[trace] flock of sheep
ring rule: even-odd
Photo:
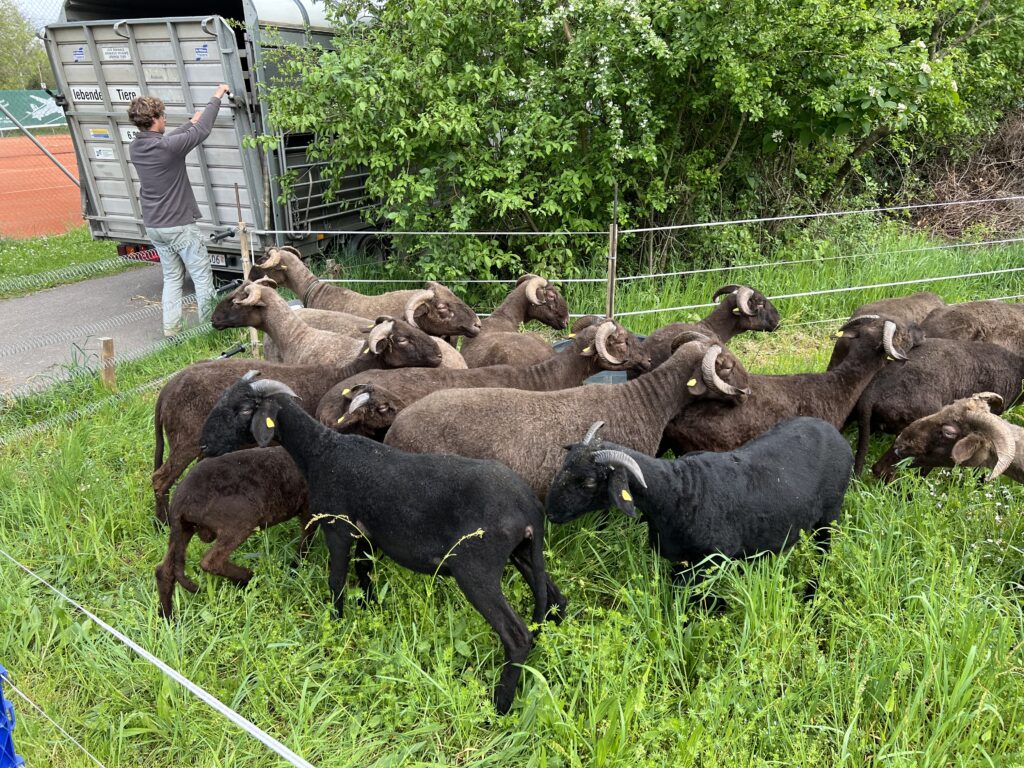
[[[840,329],[827,371],[787,375],[751,375],[725,344],[738,332],[775,330],[780,314],[760,292],[743,285],[724,286],[715,309],[697,324],[672,323],[641,339],[613,319],[586,316],[574,324],[568,345],[557,353],[538,335],[519,332],[532,319],[559,330],[568,326],[569,308],[557,289],[541,277],[526,274],[492,315],[481,322],[473,311],[441,284],[369,297],[316,279],[292,248],[270,248],[245,282],[219,303],[211,319],[216,328],[251,326],[266,332],[267,361],[221,359],[193,364],[174,376],[161,390],[155,409],[154,487],[157,517],[171,527],[167,556],[156,572],[161,613],[170,618],[175,583],[194,593],[198,587],[185,573],[186,548],[193,535],[212,543],[201,568],[245,585],[253,573],[231,562],[230,555],[253,531],[297,516],[303,526],[298,553],[304,555],[319,524],[329,551],[328,585],[340,616],[351,554],[364,603],[375,599],[368,554],[377,549],[412,571],[450,575],[504,644],[505,662],[494,696],[497,711],[508,712],[534,633],[507,601],[500,586],[504,567],[510,560],[534,593],[533,625],[564,617],[566,600],[545,570],[543,543],[545,517],[558,523],[613,506],[648,523],[651,546],[673,563],[677,578],[698,580],[708,559],[782,551],[806,531],[825,549],[852,473],[861,473],[871,430],[901,434],[872,470],[885,478],[904,457],[926,472],[935,466],[982,466],[1024,482],[1024,433],[993,413],[1020,396],[1024,367],[1024,306],[983,301],[950,306],[929,292],[862,305]],[[599,371],[626,371],[625,383],[580,385]],[[860,425],[856,457],[840,431],[848,422]],[[296,310],[277,293],[277,285],[287,286],[305,305]],[[195,459],[200,458],[168,503],[169,489]],[[669,449],[676,460],[655,459]],[[459,351],[449,341],[463,336]]]

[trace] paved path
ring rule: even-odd
[[[98,338],[108,336],[114,338],[115,356],[129,355],[163,341],[160,304],[162,273],[157,265],[144,265],[123,273],[44,290],[22,297],[0,300],[0,394],[20,394],[29,389],[43,388],[55,379],[66,378],[69,367],[77,363],[96,368],[99,356]],[[195,320],[194,305],[186,308],[186,326]],[[193,290],[191,282],[186,279],[184,291],[187,297]]]

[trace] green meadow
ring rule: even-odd
[[[614,512],[602,528],[593,517],[546,529],[546,562],[569,602],[567,621],[544,627],[529,657],[511,714],[497,718],[489,699],[503,656],[496,636],[451,582],[406,571],[385,559],[375,563],[380,604],[363,610],[351,582],[344,620],[333,617],[326,582],[326,551],[318,538],[307,561],[293,568],[297,522],[258,532],[234,556],[256,573],[244,591],[198,569],[203,543],[193,540],[186,568],[201,587],[195,596],[178,589],[174,622],[158,617],[154,570],[166,551],[167,532],[154,526],[152,489],[154,380],[228,348],[243,332],[204,335],[118,369],[119,394],[110,394],[87,375],[19,401],[0,402],[0,547],[317,766],[701,766],[1024,766],[1024,524],[1019,513],[1024,489],[1004,479],[986,486],[975,471],[908,472],[888,486],[866,476],[851,483],[832,548],[824,557],[806,539],[784,556],[724,564],[700,587],[674,587],[666,563],[648,548],[644,525]],[[616,311],[639,334],[673,320],[696,320],[709,309],[667,310],[706,303],[722,283],[747,283],[773,297],[887,283],[904,285],[777,299],[784,323],[775,334],[745,334],[731,346],[752,373],[824,371],[836,327],[859,303],[929,289],[951,302],[1024,294],[1024,271],[938,281],[933,278],[1024,267],[1022,244],[952,248],[898,226],[879,224],[854,236],[827,236],[719,271],[618,283]],[[0,659],[17,685],[108,766],[198,766],[244,768],[285,764],[0,556]],[[13,695],[18,716],[15,744],[32,766],[87,766],[89,759]],[[604,285],[566,282],[563,287],[573,313],[604,311]],[[517,572],[506,570],[506,592],[526,616],[529,592]],[[705,591],[725,600],[726,611],[712,614],[700,606]],[[801,599],[809,578],[820,583],[813,602]],[[723,266],[712,254],[697,261],[704,270]],[[892,438],[875,436],[873,456]],[[584,271],[602,277],[604,263]]]

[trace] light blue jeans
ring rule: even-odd
[[[210,257],[205,247],[197,224],[163,228],[146,228],[146,232],[159,255],[163,274],[162,306],[164,335],[172,335],[181,331],[183,281],[186,268],[194,284],[200,318],[207,317],[215,294]]]

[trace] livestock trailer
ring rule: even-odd
[[[94,238],[118,241],[121,254],[136,252],[155,258],[147,240],[141,216],[138,175],[129,160],[128,146],[139,130],[127,118],[127,105],[138,95],[160,96],[166,106],[168,128],[183,124],[206,103],[220,82],[231,86],[209,138],[187,157],[187,172],[202,215],[200,225],[217,272],[241,272],[238,204],[245,224],[256,229],[286,230],[293,234],[253,238],[258,253],[267,245],[294,244],[305,256],[321,247],[322,236],[296,234],[329,230],[366,230],[362,213],[373,208],[364,191],[365,173],[357,169],[346,175],[332,200],[325,199],[326,183],[319,172],[322,166],[306,157],[311,134],[281,134],[270,127],[260,95],[275,73],[267,54],[274,47],[286,43],[331,45],[331,29],[322,7],[311,0],[187,0],[174,4],[175,16],[153,16],[155,9],[141,0],[66,0],[58,22],[45,27],[45,44],[56,78],[58,103],[64,108],[80,171],[82,210]],[[259,134],[275,136],[274,147],[266,151],[245,140]],[[359,234],[347,237],[351,246],[358,247],[368,239]]]

